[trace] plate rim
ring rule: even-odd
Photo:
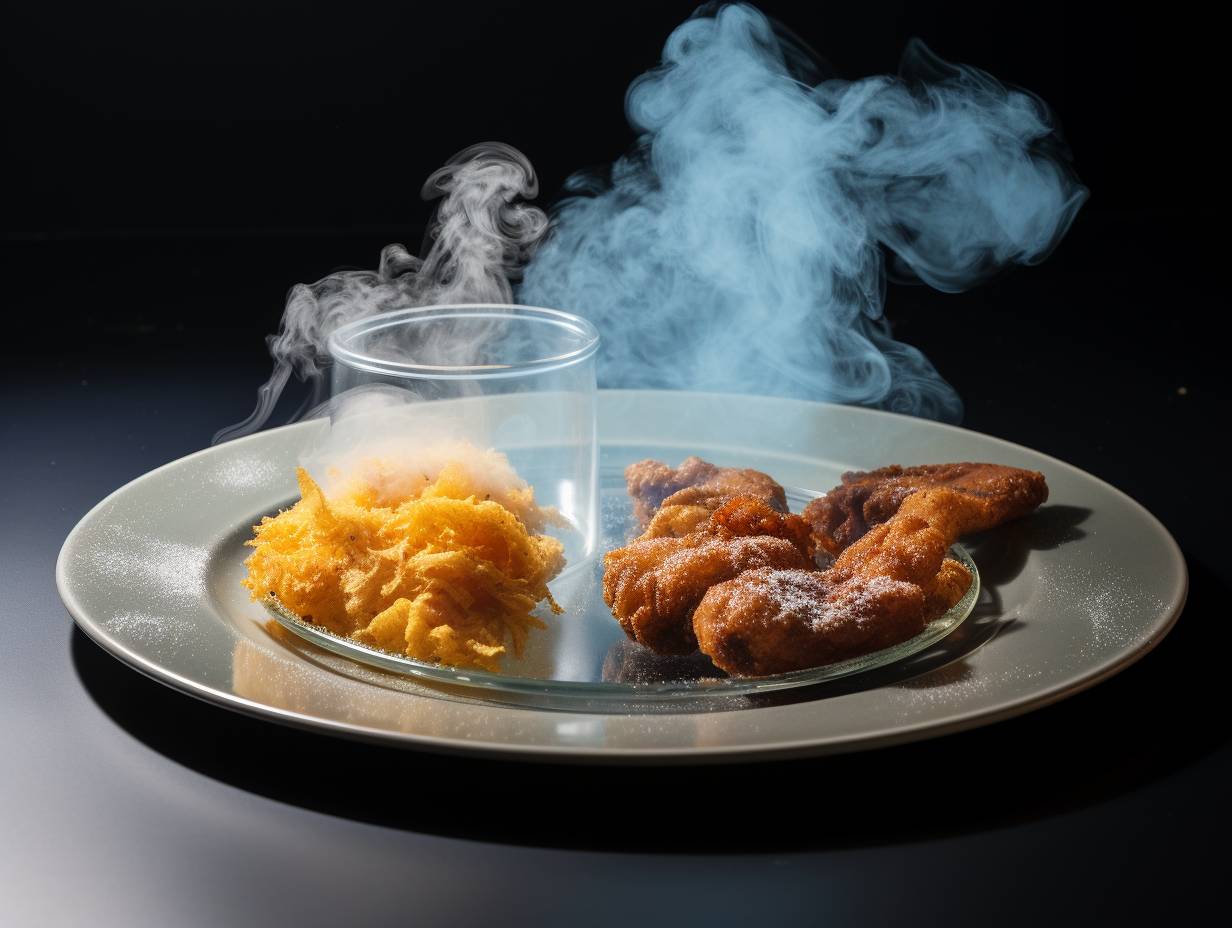
[[[75,623],[91,641],[132,669],[179,692],[223,708],[319,734],[324,732],[350,739],[452,755],[546,763],[633,764],[741,763],[860,751],[938,737],[1009,719],[1083,692],[1137,663],[1168,635],[1186,607],[1190,574],[1181,548],[1165,525],[1139,501],[1101,478],[1053,456],[1002,438],[965,428],[888,411],[784,397],[693,391],[635,390],[599,390],[614,397],[684,394],[698,399],[756,401],[843,410],[843,415],[881,417],[927,423],[929,427],[971,436],[1032,455],[1104,488],[1153,526],[1171,558],[1176,585],[1147,638],[1114,654],[1072,679],[1065,680],[991,708],[974,707],[943,721],[925,719],[850,735],[800,737],[764,745],[710,745],[678,747],[625,747],[514,743],[450,738],[347,723],[269,705],[186,678],[131,649],[93,621],[72,592],[67,563],[75,541],[99,512],[138,484],[155,479],[165,471],[214,453],[221,447],[238,447],[282,433],[314,427],[316,420],[292,423],[205,448],[167,462],[124,483],[88,510],[67,534],[55,562],[56,589]],[[536,713],[567,714],[555,709],[530,708],[513,710]],[[580,718],[603,718],[603,713],[569,712]],[[659,712],[656,716],[690,714]],[[620,439],[606,443],[619,447]]]

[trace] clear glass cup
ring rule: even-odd
[[[556,310],[513,305],[467,304],[414,308],[383,313],[338,328],[328,340],[332,361],[332,443],[333,447],[395,441],[410,446],[460,440],[505,454],[518,475],[533,487],[537,504],[556,508],[566,524],[549,530],[565,544],[566,574],[592,559],[599,544],[595,357],[600,337],[592,324],[579,316]]]

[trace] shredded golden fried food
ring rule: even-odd
[[[256,601],[271,596],[305,620],[372,646],[447,665],[495,670],[508,649],[519,655],[530,629],[545,626],[532,612],[543,599],[559,614],[547,586],[565,564],[560,541],[534,532],[555,514],[535,506],[531,488],[523,484],[494,493],[472,478],[472,470],[460,461],[443,466],[434,480],[426,476],[400,498],[390,496],[389,487],[353,478],[339,496],[329,499],[303,468],[297,474],[302,499],[289,509],[256,525],[245,585]]]

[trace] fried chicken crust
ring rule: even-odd
[[[629,495],[634,501],[634,513],[643,529],[649,528],[657,512],[670,516],[661,520],[648,537],[669,537],[670,533],[685,534],[700,527],[710,513],[732,497],[745,496],[762,500],[781,513],[788,513],[784,488],[765,473],[751,469],[720,467],[690,455],[677,469],[649,458],[626,467],[625,475]],[[671,507],[689,507],[672,513],[665,512]]]
[[[700,649],[721,669],[736,675],[765,675],[818,666],[888,647],[919,634],[928,622],[954,604],[969,587],[970,573],[945,555],[949,548],[961,535],[990,528],[1019,511],[1017,497],[984,496],[945,486],[920,490],[902,500],[896,513],[845,549],[829,570],[752,570],[713,586],[702,598],[693,615],[694,633]]]
[[[808,570],[759,569],[746,572],[711,588],[700,601],[694,616],[694,628],[699,647],[720,668],[734,675],[765,675],[819,666],[881,649],[913,637],[923,629],[924,597],[920,586],[882,577],[866,583],[838,583],[825,572]]]
[[[941,569],[929,584],[923,587],[925,599],[925,623],[930,622],[944,614],[956,605],[966,593],[972,581],[972,575],[966,566],[948,556],[942,563]]]
[[[802,515],[811,524],[818,546],[836,556],[875,526],[888,521],[899,509],[906,498],[923,489],[944,487],[990,503],[985,516],[987,527],[1029,514],[1047,499],[1047,488],[1043,475],[1037,472],[986,463],[961,462],[957,463],[908,467],[894,465],[867,472],[851,472],[843,475],[841,485],[809,503]]]
[[[697,647],[722,669],[734,675],[766,675],[822,665],[886,648],[915,636],[962,598],[973,579],[966,567],[945,555],[959,537],[1026,515],[1047,500],[1047,487],[1042,474],[998,465],[969,463],[886,468],[845,474],[841,486],[808,505],[803,518],[787,514],[783,488],[761,472],[716,467],[692,456],[675,469],[654,461],[638,462],[625,472],[644,532],[641,538],[605,556],[604,596],[628,636],[660,653],[685,654]],[[836,557],[831,567],[818,570],[814,557],[820,550]],[[725,490],[751,486],[752,491],[733,499]]]
[[[785,515],[763,500],[748,496],[729,499],[712,513],[703,528],[678,537],[641,538],[605,554],[603,596],[628,636],[662,654],[687,654],[698,649],[691,621],[696,605],[711,587],[752,569],[767,567],[807,569],[811,565],[810,554],[811,537],[807,526],[799,516]]]

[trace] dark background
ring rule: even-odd
[[[537,167],[548,197],[577,168],[609,162],[633,140],[623,118],[623,92],[632,79],[657,62],[664,38],[697,5],[687,2],[626,2],[618,5],[506,3],[235,3],[224,0],[190,11],[169,11],[163,3],[116,2],[96,9],[23,3],[10,11],[4,42],[13,95],[7,110],[15,196],[6,204],[5,238],[15,242],[268,237],[273,243],[315,234],[408,234],[426,218],[415,196],[424,178],[454,152],[474,141],[498,139],[522,148]],[[1050,3],[1016,6],[1012,15],[992,4],[833,3],[760,5],[824,55],[838,76],[850,79],[894,71],[907,39],[920,36],[944,58],[985,68],[1004,81],[1035,91],[1056,108],[1084,178],[1096,193],[1085,214],[1195,216],[1214,209],[1207,193],[1223,168],[1214,95],[1223,70],[1217,33],[1179,5],[1141,15]]]
[[[8,182],[2,219],[8,295],[18,326],[55,327],[58,345],[177,350],[187,337],[260,356],[261,335],[276,328],[286,288],[341,267],[374,267],[380,247],[393,240],[418,248],[430,208],[417,198],[422,181],[451,154],[476,140],[507,140],[528,154],[541,176],[542,202],[551,202],[570,172],[609,162],[634,140],[623,116],[623,93],[632,79],[657,62],[663,39],[695,6],[691,3],[551,4],[503,3],[222,3],[186,9],[151,2],[92,5],[12,4],[4,24]],[[1002,80],[1035,91],[1053,107],[1091,194],[1067,242],[1046,266],[1010,276],[1011,300],[987,290],[966,300],[1029,326],[1062,324],[1106,332],[1109,339],[1138,341],[1145,330],[1126,316],[1193,320],[1192,330],[1214,318],[1202,277],[1224,236],[1214,237],[1226,160],[1218,136],[1224,66],[1218,31],[1181,5],[1142,14],[1055,4],[826,3],[762,5],[823,54],[839,77],[893,72],[907,39],[919,35],[945,58],[986,68]],[[1167,280],[1158,306],[1134,307],[1106,292],[1097,301],[1066,299],[1074,275],[1108,271],[1133,290]],[[895,288],[887,306],[901,325],[966,309],[962,302],[925,291]],[[925,331],[901,331],[941,362],[946,348]],[[963,377],[957,359],[941,368],[954,381]]]
[[[1225,680],[1230,586],[1217,441],[1226,426],[1224,252],[1224,41],[1199,8],[1173,4],[1140,14],[1063,5],[865,3],[762,4],[825,55],[842,78],[892,71],[908,37],[1037,93],[1053,106],[1092,197],[1052,258],[962,295],[891,284],[886,308],[899,337],[923,349],[966,400],[965,425],[1051,453],[1118,485],[1155,512],[1181,542],[1191,570],[1191,599],[1175,631],[1141,663],[1091,691],[1020,719],[926,744],[837,759],[703,771],[582,771],[420,757],[276,728],[196,703],[124,669],[69,627],[50,580],[58,542],[92,503],[131,478],[207,444],[214,429],[244,417],[268,368],[262,336],[276,329],[287,287],[345,266],[373,267],[387,241],[418,245],[430,211],[417,197],[422,180],[451,154],[476,140],[507,140],[533,159],[548,203],[572,170],[610,161],[631,143],[622,96],[693,4],[349,3],[325,7],[291,3],[9,5],[0,24],[4,53],[3,299],[12,347],[0,368],[4,513],[32,491],[60,502],[36,522],[3,523],[7,707],[47,713],[39,746],[22,752],[17,782],[54,784],[2,799],[23,809],[59,807],[53,771],[108,758],[125,777],[139,766],[159,788],[193,790],[272,828],[293,807],[303,842],[354,839],[339,823],[382,826],[365,846],[405,855],[408,873],[429,859],[451,862],[417,890],[438,916],[470,909],[476,889],[455,876],[473,866],[537,888],[520,903],[541,921],[722,917],[796,922],[947,918],[952,925],[1165,916],[1220,899],[1232,748]],[[224,893],[237,877],[224,848],[185,837],[152,842],[142,853],[184,863],[168,886],[218,886],[220,895],[185,903],[184,924],[231,898],[222,923],[269,920],[274,902],[251,880],[240,902]],[[430,785],[438,802],[401,812],[322,785],[383,779]],[[53,830],[86,857],[147,840],[147,831],[109,832],[99,820]],[[475,782],[509,801],[486,816],[453,816]],[[393,885],[386,896],[347,897],[351,913],[407,912]],[[56,720],[92,719],[77,746],[55,742]],[[331,902],[305,890],[303,924],[332,918]],[[94,898],[99,924],[133,886]],[[14,856],[42,847],[35,831],[10,838]],[[608,809],[581,827],[577,808]],[[46,886],[22,883],[32,907]]]
[[[609,163],[634,141],[622,113],[630,80],[657,63],[663,40],[695,8],[692,3],[550,4],[502,3],[352,3],[314,6],[276,2],[222,3],[171,12],[164,4],[14,5],[4,21],[8,171],[1,247],[6,315],[22,345],[5,376],[22,383],[28,368],[60,367],[66,382],[99,382],[105,368],[135,386],[143,370],[168,369],[210,384],[217,414],[199,440],[246,415],[269,367],[263,337],[277,329],[287,288],[344,267],[375,267],[382,245],[399,240],[417,251],[432,210],[418,196],[423,180],[453,153],[477,140],[505,140],[527,152],[541,176],[541,204],[550,206],[570,172]],[[763,3],[847,79],[894,71],[907,39],[918,35],[949,60],[977,65],[1049,102],[1091,195],[1061,247],[1040,267],[1020,268],[963,295],[891,283],[886,310],[898,337],[921,348],[966,401],[966,425],[1057,454],[1101,476],[1151,446],[1204,452],[1195,466],[1207,467],[1229,325],[1218,275],[1223,261],[1226,149],[1220,140],[1226,60],[1219,31],[1182,3],[1146,14],[1057,3],[1002,8],[991,3]],[[1137,497],[1159,482],[1158,475],[1137,467],[1119,485]],[[1193,506],[1185,483],[1161,502],[1163,519]],[[1129,410],[1124,389],[1138,390]]]

